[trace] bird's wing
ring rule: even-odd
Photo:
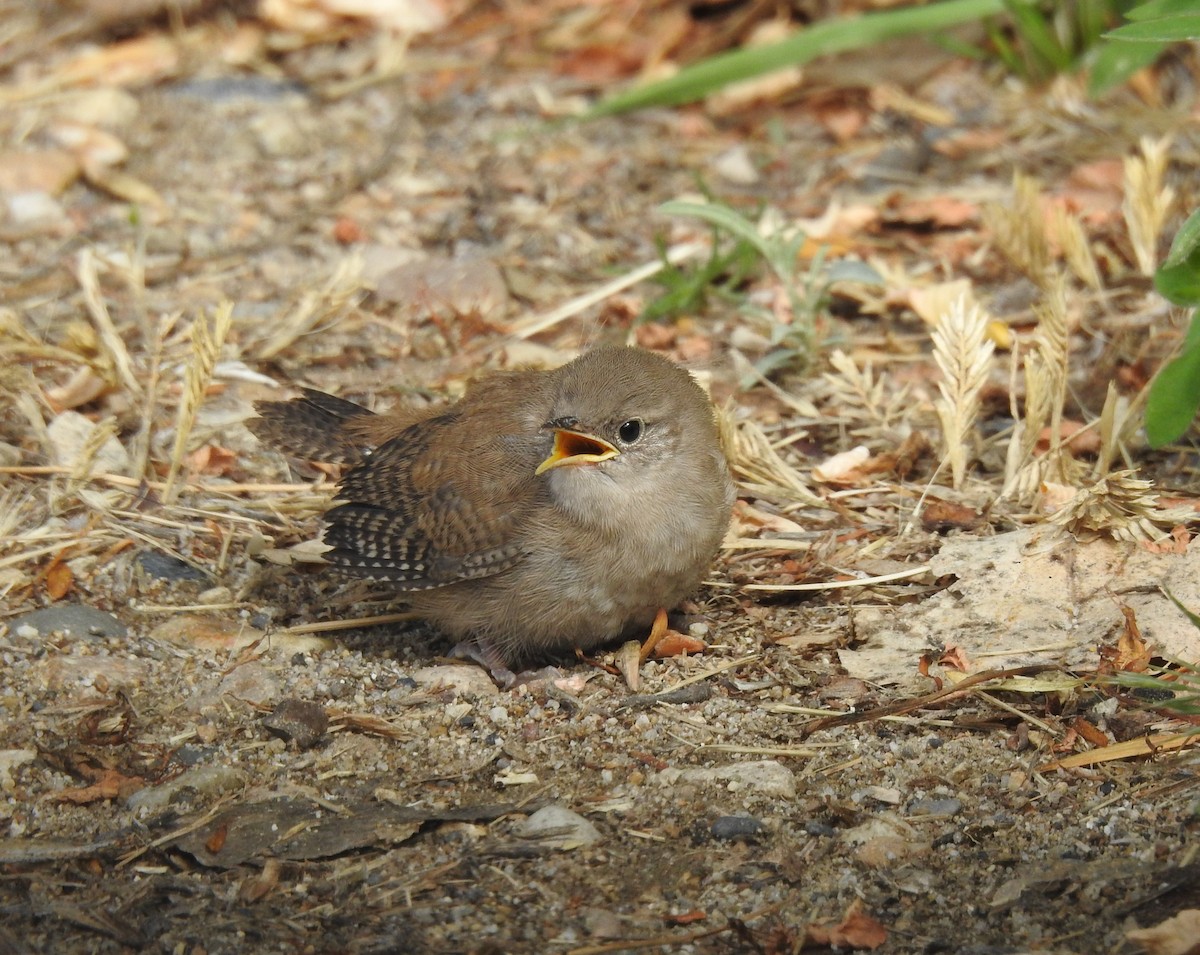
[[[292,456],[330,464],[361,464],[377,448],[401,433],[414,423],[437,413],[428,409],[398,408],[386,414],[378,414],[353,402],[311,389],[302,389],[302,396],[288,401],[260,401],[254,405],[260,416],[247,421],[248,428],[265,443]]]
[[[331,464],[359,463],[370,446],[360,436],[359,430],[363,423],[379,419],[373,412],[355,403],[314,390],[304,389],[302,397],[286,401],[258,402],[255,407],[261,416],[247,421],[248,428],[265,443],[294,456]]]
[[[474,393],[450,411],[411,425],[381,445],[343,478],[337,497],[344,502],[327,513],[324,539],[333,549],[324,558],[351,573],[392,582],[401,590],[431,589],[467,579],[491,576],[515,565],[523,556],[521,529],[546,491],[533,472],[549,449],[549,439],[529,424],[538,414],[513,412],[513,395],[503,402],[491,387]]]

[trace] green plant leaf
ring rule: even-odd
[[[1193,257],[1200,248],[1200,208],[1197,208],[1189,217],[1177,232],[1172,242],[1171,248],[1164,263],[1166,267],[1180,264]]]
[[[1137,71],[1152,64],[1166,47],[1166,44],[1136,43],[1109,41],[1099,44],[1093,56],[1088,83],[1089,95],[1095,97],[1124,83]]]
[[[1200,306],[1200,253],[1194,253],[1191,260],[1174,266],[1163,266],[1155,273],[1154,280],[1155,289],[1165,298],[1178,306]]]
[[[1125,41],[1161,43],[1178,42],[1200,39],[1200,14],[1190,13],[1127,23],[1103,35],[1107,38]]]
[[[1176,440],[1186,432],[1200,407],[1200,311],[1193,315],[1182,353],[1160,369],[1150,386],[1145,411],[1145,429],[1150,446],[1157,448]]]
[[[1137,21],[1161,18],[1181,14],[1190,14],[1196,12],[1196,0],[1149,0],[1147,2],[1137,5],[1125,13],[1126,20]]]
[[[929,33],[1003,12],[1005,0],[945,0],[922,6],[864,14],[856,17],[828,20],[803,29],[777,43],[746,48],[711,57],[686,68],[668,79],[637,87],[604,99],[583,115],[585,120],[652,106],[676,105],[695,101],[729,84],[807,62],[819,56],[875,46],[888,39]]]
[[[1200,306],[1200,208],[1192,213],[1176,234],[1167,257],[1153,278],[1156,290],[1174,304],[1185,306]]]
[[[874,268],[862,261],[851,259],[839,259],[830,264],[827,271],[829,282],[855,282],[880,287],[884,286],[884,279]]]
[[[719,203],[699,203],[675,200],[659,205],[659,211],[669,215],[677,215],[694,217],[751,245],[761,254],[763,258],[774,265],[775,251],[769,239],[762,235],[755,224],[727,206]]]
[[[1032,54],[1041,60],[1040,67],[1047,74],[1066,71],[1071,65],[1073,57],[1071,53],[1058,38],[1042,11],[1028,0],[1007,0],[1006,8],[1013,21],[1017,31]]]

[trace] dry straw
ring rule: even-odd
[[[1144,136],[1140,142],[1141,155],[1127,157],[1124,162],[1124,194],[1123,211],[1134,256],[1141,273],[1148,277],[1154,275],[1158,262],[1157,246],[1175,197],[1174,189],[1164,183],[1171,137],[1167,136],[1156,141]]]
[[[232,322],[232,303],[227,301],[219,305],[210,319],[199,317],[192,324],[191,353],[185,371],[184,388],[178,411],[175,438],[163,500],[173,503],[176,493],[176,482],[187,448],[187,444],[206,391],[212,379],[213,371]]]
[[[1069,323],[1065,280],[1059,274],[1048,286],[1046,296],[1036,310],[1039,318],[1039,326],[1033,349],[1024,363],[1025,393],[1024,416],[1013,409],[1015,424],[1007,455],[1005,482],[1001,497],[1029,504],[1035,499],[1044,480],[1071,485],[1078,471],[1075,460],[1063,444],[1061,427],[1067,392]],[[1043,454],[1034,455],[1044,433],[1049,447]]]
[[[975,424],[980,407],[980,397],[992,360],[994,345],[987,337],[989,316],[977,305],[968,306],[965,297],[960,297],[941,318],[933,333],[933,357],[943,375],[938,384],[939,396],[933,404],[942,428],[943,459],[950,467],[953,485],[957,489],[961,488],[965,479],[967,467],[977,443]]]
[[[1008,204],[990,204],[982,210],[983,221],[988,227],[996,244],[1007,258],[1029,278],[1043,288],[1050,273],[1051,263],[1049,245],[1044,226],[1040,188],[1036,179],[1016,171],[1014,175],[1012,201]]]

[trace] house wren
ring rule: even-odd
[[[346,573],[388,582],[409,600],[414,611],[451,636],[474,641],[490,664],[512,666],[555,651],[592,647],[649,626],[659,608],[670,608],[696,588],[707,571],[729,522],[734,490],[719,444],[712,405],[688,372],[659,355],[632,348],[598,348],[555,370],[498,373],[472,384],[460,402],[439,410],[378,415],[355,404],[313,390],[292,401],[258,403],[260,417],[247,423],[262,440],[295,456],[350,465],[337,490],[339,503],[326,514],[325,559]]]

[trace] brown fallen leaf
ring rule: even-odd
[[[876,949],[887,941],[888,935],[887,928],[867,914],[861,900],[855,899],[848,908],[840,923],[833,925],[810,925],[806,930],[806,941],[818,945],[825,945],[833,947],[859,949]]]
[[[124,798],[145,787],[145,779],[139,776],[127,776],[115,769],[108,769],[103,771],[92,785],[64,790],[49,797],[56,802],[67,802],[78,805],[83,805],[111,799]]]
[[[1150,928],[1133,930],[1126,932],[1126,939],[1136,944],[1148,955],[1200,955],[1200,910],[1188,909]]]
[[[1070,727],[1081,737],[1094,746],[1105,747],[1109,745],[1110,741],[1105,733],[1089,721],[1081,717],[1076,717]]]
[[[688,912],[676,914],[670,914],[665,917],[665,921],[669,924],[674,925],[686,925],[707,920],[707,914],[704,910],[694,909]]]
[[[960,647],[953,645],[948,645],[938,661],[940,665],[954,669],[965,673],[970,671],[971,665],[965,651]]]
[[[54,601],[59,601],[71,591],[74,580],[70,567],[57,558],[45,572],[45,583],[47,595]]]
[[[920,512],[920,519],[923,529],[940,534],[956,529],[969,530],[977,528],[983,523],[984,515],[976,509],[951,501],[931,496],[926,498],[926,501]]]
[[[1115,644],[1102,645],[1099,649],[1101,673],[1131,672],[1144,672],[1148,666],[1153,652],[1142,636],[1133,608],[1127,605],[1121,605],[1121,611],[1126,622],[1120,636]]]

